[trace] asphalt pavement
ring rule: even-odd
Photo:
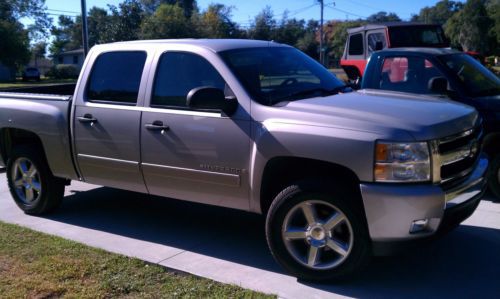
[[[282,298],[329,298],[344,297],[367,298],[440,298],[444,297],[463,298],[498,298],[500,290],[500,203],[493,202],[491,196],[485,197],[474,214],[458,228],[437,241],[393,257],[375,258],[360,276],[350,281],[336,284],[316,284],[299,281],[285,273],[274,261],[267,247],[264,235],[264,221],[261,216],[244,212],[150,196],[76,182],[66,188],[66,195],[62,206],[56,213],[42,217],[27,216],[18,209],[11,198],[7,188],[5,174],[0,172],[0,220],[76,241],[95,247],[162,265],[169,268],[271,294],[275,294]]]

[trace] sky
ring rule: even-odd
[[[283,15],[284,11],[288,11],[289,18],[307,19],[319,19],[320,13],[320,7],[317,0],[225,0],[197,0],[198,6],[201,10],[205,10],[210,3],[219,3],[233,7],[232,16],[232,20],[238,23],[244,27],[248,26],[253,18],[257,14],[266,6],[270,6],[275,16],[278,21]],[[370,15],[380,11],[395,12],[398,16],[404,20],[408,20],[412,14],[418,14],[421,8],[434,5],[440,0],[421,0],[415,1],[401,0],[397,1],[391,0],[324,0],[325,5],[324,12],[324,16],[325,20],[335,19],[339,20],[365,18]],[[58,14],[77,15],[81,10],[81,0],[46,0],[46,5],[52,17],[56,20]],[[124,0],[87,0],[87,10],[94,6],[103,8],[107,8],[107,4],[117,5]]]

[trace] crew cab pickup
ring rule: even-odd
[[[363,77],[366,65],[372,52],[388,48],[415,47],[434,47],[445,48],[449,47],[449,42],[446,38],[442,29],[441,25],[409,22],[391,22],[385,23],[368,24],[363,26],[347,29],[348,36],[343,55],[340,62],[341,66],[349,78],[353,82],[359,80]]]
[[[286,270],[300,278],[311,280],[337,279],[358,272],[372,254],[379,254],[399,244],[427,239],[467,218],[476,208],[485,187],[484,175],[488,165],[478,146],[482,135],[481,118],[473,107],[423,96],[400,95],[393,92],[352,92],[317,62],[292,47],[272,42],[244,40],[159,40],[116,43],[94,46],[88,55],[72,95],[51,95],[50,87],[45,87],[44,94],[31,94],[26,90],[0,93],[0,162],[8,167],[6,173],[11,194],[18,206],[28,214],[39,214],[53,211],[61,202],[65,185],[75,180],[139,192],[260,213],[266,217],[266,237],[273,256]],[[59,93],[69,86],[55,86]]]
[[[399,49],[389,49],[373,53],[367,66],[361,87],[367,89],[387,90],[434,96],[459,102],[475,107],[482,117],[484,126],[484,138],[483,149],[489,155],[491,162],[488,178],[489,188],[500,199],[500,79],[475,59],[468,54],[449,49],[417,48],[401,48]]]

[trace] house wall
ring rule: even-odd
[[[66,54],[61,54],[57,59],[55,62],[57,63],[55,64],[63,64],[74,65],[80,71],[83,65],[84,59],[82,54],[72,54],[64,55]],[[75,61],[75,56],[76,58],[76,63],[74,63]],[[61,60],[62,58],[62,62]]]

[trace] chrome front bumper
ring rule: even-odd
[[[375,242],[402,241],[416,239],[435,234],[442,223],[446,213],[458,207],[467,205],[470,213],[462,213],[464,219],[453,219],[459,223],[466,219],[478,206],[470,203],[479,201],[486,188],[486,173],[488,166],[488,160],[482,155],[475,168],[466,180],[450,189],[443,189],[441,185],[424,184],[394,184],[364,183],[360,184],[370,237]],[[426,224],[422,230],[412,231],[416,224]]]

